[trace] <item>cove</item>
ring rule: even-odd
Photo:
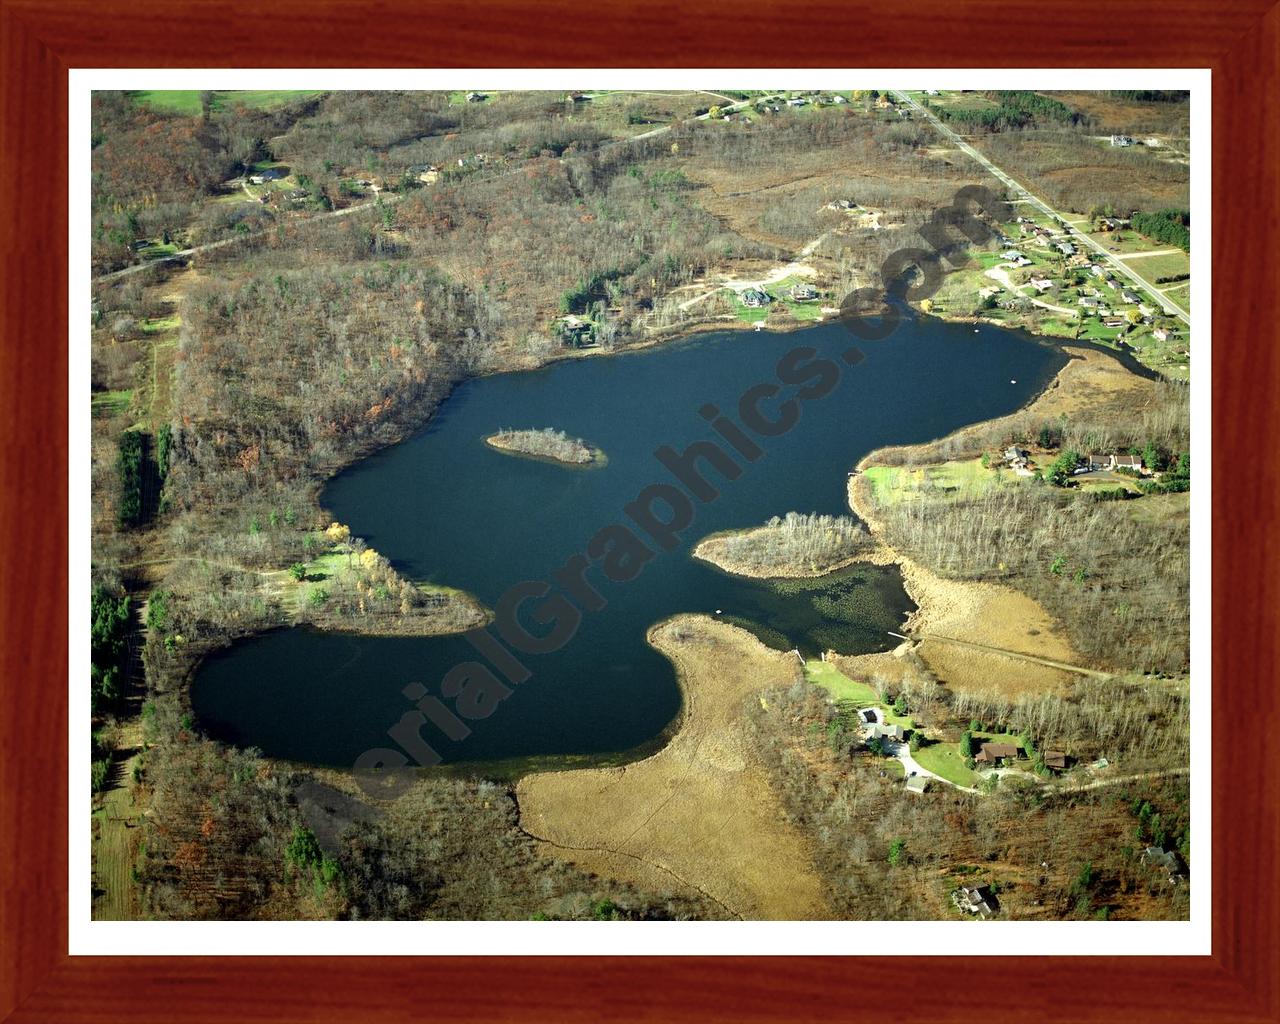
[[[732,577],[689,557],[693,546],[710,532],[754,526],[790,511],[847,514],[847,474],[862,455],[882,445],[928,441],[966,424],[1013,412],[1043,389],[1065,362],[1065,355],[1018,332],[909,317],[884,341],[860,341],[838,322],[786,333],[732,332],[706,334],[646,351],[565,361],[537,370],[474,379],[457,388],[422,433],[359,462],[329,482],[321,503],[406,575],[467,590],[491,608],[509,586],[527,580],[547,580],[603,526],[626,522],[622,509],[650,484],[675,482],[653,453],[664,444],[681,452],[693,442],[717,438],[699,410],[710,402],[733,415],[741,393],[762,382],[776,382],[775,366],[785,353],[804,344],[841,366],[840,383],[830,395],[804,404],[799,424],[779,438],[755,438],[765,454],[731,482],[706,469],[720,496],[696,507],[695,519],[673,550],[661,551],[628,583],[611,583],[596,569],[587,575],[608,604],[586,614],[572,641],[553,654],[520,656],[533,675],[458,742],[428,724],[422,737],[450,763],[622,758],[652,750],[680,710],[680,694],[671,665],[645,642],[648,627],[678,612],[718,613],[774,646],[810,654],[829,647],[848,653],[888,650],[910,604],[894,567],[857,566],[815,581],[752,581]],[[479,656],[463,637],[366,637],[293,627],[242,641],[206,659],[192,682],[192,709],[207,734],[277,759],[347,767],[369,748],[394,746],[387,733],[413,705],[401,691],[414,682],[437,694],[446,671]],[[497,452],[484,439],[503,427],[546,427],[588,439],[608,453],[608,466],[588,473]],[[839,358],[854,343],[866,357],[852,368]]]

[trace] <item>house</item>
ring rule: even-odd
[[[1016,249],[1011,249],[1000,253],[1001,258],[1007,260],[1013,260],[1019,258],[1021,255],[1020,251]]]
[[[440,170],[438,166],[427,164],[416,164],[406,167],[406,173],[414,179],[422,183],[429,184],[436,182],[439,178]]]
[[[1144,849],[1141,858],[1143,863],[1156,867],[1167,873],[1168,884],[1178,884],[1187,878],[1187,869],[1179,854],[1175,851],[1165,851],[1159,847],[1151,846]]]
[[[762,290],[758,289],[750,288],[742,292],[740,296],[741,300],[746,307],[751,308],[760,308],[766,306],[772,302],[772,297]]]
[[[1070,256],[1076,253],[1075,246],[1070,242],[1061,242],[1056,244],[1056,248],[1065,256]]]
[[[787,105],[796,108],[802,107],[808,103],[808,100],[802,97],[795,97],[787,101]]]
[[[1098,264],[1090,264],[1089,268],[1090,272],[1093,276],[1101,278],[1105,276],[1106,271]]]
[[[1171,332],[1167,329],[1163,327],[1156,327],[1152,332],[1154,339],[1161,341],[1166,341],[1169,339]]]
[[[872,724],[876,724],[879,720],[879,712],[873,708],[868,708],[861,711],[860,714],[864,722]]]
[[[834,104],[844,104],[848,102],[847,98],[838,93],[832,96],[830,102]]]
[[[1085,296],[1079,299],[1079,304],[1083,309],[1097,310],[1100,304],[1098,299],[1090,296]]]
[[[1117,455],[1114,459],[1114,464],[1116,469],[1127,469],[1140,472],[1143,467],[1143,462],[1141,457],[1136,455]]]
[[[473,91],[467,93],[465,98],[468,103],[482,102],[487,99],[487,95],[482,93]]]
[[[1046,278],[1038,278],[1032,277],[1029,282],[1038,292],[1042,293],[1048,290],[1054,286],[1054,282]]]
[[[1065,752],[1049,750],[1044,752],[1043,759],[1045,767],[1053,771],[1065,771],[1069,766],[1070,760]]]
[[[1114,456],[1110,455],[1096,454],[1090,454],[1087,459],[1087,471],[1091,472],[1106,471],[1110,471],[1114,466]]]
[[[1005,450],[1003,454],[1005,461],[1014,464],[1021,462],[1026,462],[1030,454],[1028,450],[1015,446],[1011,446]]]
[[[846,211],[854,209],[856,205],[854,201],[847,199],[836,199],[827,204],[827,209],[838,211]]]
[[[995,764],[1002,760],[1010,760],[1018,758],[1023,754],[1021,748],[1015,744],[1009,743],[1000,743],[986,742],[981,745],[979,752],[974,758],[975,762],[982,764]]]
[[[565,347],[581,348],[593,346],[594,342],[594,324],[589,320],[573,315],[568,315],[561,318],[557,323],[557,330]]]
[[[1114,147],[1129,147],[1134,145],[1134,139],[1129,136],[1121,134],[1112,134],[1110,137],[1110,145]]]
[[[953,901],[957,907],[969,913],[987,917],[997,912],[999,908],[999,902],[988,886],[966,887],[956,890],[953,894]]]
[[[1019,255],[1016,259],[1013,260],[1013,266],[1019,268],[1033,265],[1033,261],[1023,255]]]
[[[1140,299],[1138,295],[1129,289],[1124,289],[1121,293],[1122,302],[1134,304],[1138,303]]]
[[[906,781],[906,790],[910,792],[922,794],[926,792],[930,781],[927,777],[919,775],[911,775]]]
[[[1123,318],[1114,317],[1110,317],[1103,320],[1103,325],[1108,328],[1121,328],[1125,326],[1126,322]]]
[[[868,728],[866,733],[867,739],[875,739],[888,740],[899,743],[905,741],[905,731],[901,725],[887,725],[876,723]]]
[[[796,301],[808,301],[818,298],[818,291],[812,285],[805,283],[797,283],[792,287],[790,291],[792,299]]]
[[[930,96],[935,96],[939,95],[939,91],[935,89],[926,89],[924,91],[925,95]]]

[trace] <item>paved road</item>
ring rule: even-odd
[[[941,134],[1008,187],[1010,200],[1027,202],[1047,216],[1065,221],[1065,217],[1016,181],[963,139],[925,107],[904,92],[895,91],[894,95],[930,122]],[[1116,272],[1154,296],[1168,314],[1190,326],[1189,313],[1162,293],[1155,291],[1152,285],[1127,266],[1104,246],[1068,223],[1063,231],[1075,242],[1091,250]]]
[[[185,259],[197,254],[210,252],[267,234],[267,231],[259,231],[181,250],[172,254],[94,277],[93,281],[107,281],[138,273],[162,263]],[[356,205],[339,210],[315,215],[306,219],[305,223],[312,223],[320,219],[347,216],[376,207],[376,201]],[[619,139],[600,147],[602,151],[616,146],[653,138],[671,130],[671,125],[664,125],[652,130],[623,139]],[[734,113],[755,102],[754,98],[720,107],[723,113]],[[521,171],[523,167],[516,167],[502,173],[481,180],[486,183]],[[399,201],[403,196],[384,193],[381,197],[382,205],[391,205]],[[704,120],[711,116],[709,112],[698,116],[692,120]],[[767,100],[776,97],[761,97]]]

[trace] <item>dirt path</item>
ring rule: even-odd
[[[1117,254],[1115,259],[1130,261],[1136,259],[1140,259],[1149,257],[1169,255],[1182,253],[1184,250],[1174,248],[1169,249],[1128,254]]]
[[[93,892],[92,915],[95,920],[133,920],[138,916],[131,870],[134,863],[134,848],[137,828],[146,810],[133,799],[132,771],[140,756],[141,724],[136,720],[126,726],[124,741],[130,744],[127,757],[119,758],[113,766],[111,781],[101,796],[92,814],[94,833],[93,845]]]
[[[731,916],[747,919],[826,919],[832,916],[822,879],[816,872],[803,835],[789,824],[760,764],[742,734],[746,703],[768,687],[792,683],[798,670],[795,655],[769,650],[748,632],[704,616],[681,615],[651,629],[649,641],[675,664],[685,698],[682,722],[670,743],[651,758],[623,767],[534,774],[523,779],[517,789],[522,828],[539,840],[545,854],[568,860],[586,870],[656,889],[683,888],[715,900]]]
[[[1113,674],[1083,667],[1056,660],[1010,650],[1000,647],[933,633],[919,633],[904,639],[919,641],[934,640],[984,651],[1010,658],[1104,680],[1114,678]]]

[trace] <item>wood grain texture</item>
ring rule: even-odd
[[[1280,165],[1276,147],[1280,13],[1268,3],[1078,2],[1065,9],[999,2],[923,0],[896,10],[882,3],[769,3],[732,15],[670,3],[630,7],[612,3],[360,4],[288,0],[272,3],[269,17],[221,2],[0,2],[0,63],[4,76],[0,171],[4,256],[0,391],[5,455],[0,464],[0,667],[0,1018],[22,1021],[398,1021],[426,1015],[438,1020],[830,1021],[884,1016],[870,992],[905,994],[896,1020],[961,1021],[997,1003],[1022,1020],[1203,1022],[1280,1020],[1278,814],[1273,762],[1262,760],[1276,729],[1277,565],[1277,296]],[[1214,479],[1214,689],[1217,720],[1250,723],[1242,737],[1214,748],[1214,954],[1207,958],[845,959],[371,959],[68,958],[66,954],[66,458],[66,72],[69,67],[332,66],[554,66],[567,58],[578,66],[1206,66],[1214,68],[1214,450],[1266,454]]]

